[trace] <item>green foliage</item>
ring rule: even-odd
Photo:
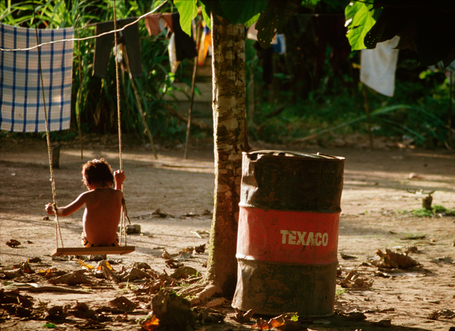
[[[435,217],[439,215],[450,216],[451,216],[455,215],[455,210],[445,208],[444,206],[436,205],[434,205],[431,210],[430,210],[423,208],[417,209],[410,212],[415,216],[420,217]]]
[[[211,12],[227,19],[234,24],[245,24],[247,27],[257,21],[258,40],[263,48],[270,47],[271,41],[275,34],[298,9],[302,3],[311,4],[319,2],[315,0],[297,0],[275,1],[253,0],[244,1],[242,0],[201,0],[204,18],[207,18]],[[179,11],[181,15],[180,22],[184,31],[190,35],[190,19],[196,10],[196,0],[187,1],[183,0],[178,0]]]
[[[187,34],[191,36],[192,35],[191,30],[191,21],[196,17],[197,13],[197,0],[174,0],[174,3],[177,8],[180,15],[180,24],[182,28],[183,31]]]
[[[72,128],[70,132],[52,133],[51,140],[69,140],[75,136],[74,132],[80,127],[83,132],[113,133],[117,131],[117,110],[114,55],[109,58],[107,77],[101,79],[92,75],[95,48],[94,23],[113,20],[113,0],[56,0],[52,1],[42,0],[16,2],[10,1],[0,2],[0,16],[2,23],[16,26],[46,28],[58,28],[75,27],[75,38],[82,39],[74,42],[72,113]],[[143,140],[145,128],[142,119],[143,115],[153,135],[174,139],[184,137],[185,126],[170,116],[166,109],[174,106],[163,98],[172,91],[171,87],[176,75],[170,73],[168,50],[168,41],[164,32],[157,36],[149,36],[143,19],[138,21],[141,41],[143,76],[131,81],[127,70],[120,69],[120,96],[123,131],[137,134]],[[116,13],[117,19],[140,16],[163,3],[163,1],[148,1],[133,0],[129,1],[116,1]],[[144,115],[139,109],[133,86],[137,89]],[[171,3],[160,10],[169,12],[176,9]],[[184,67],[187,61],[183,61],[179,67]]]
[[[400,36],[399,49],[410,49],[416,52],[423,65],[434,65],[442,61],[446,67],[455,60],[455,43],[451,35],[452,21],[452,13],[455,9],[455,1],[439,1],[429,2],[425,0],[418,0],[410,1],[406,6],[394,5],[394,1],[386,0],[375,0],[367,1],[353,0],[346,8],[346,17],[349,28],[348,37],[353,49],[374,48],[377,42],[389,40],[396,36]]]
[[[227,19],[232,23],[236,24],[248,22],[252,18],[264,11],[265,11],[268,5],[268,1],[258,0],[251,0],[247,2],[240,0],[202,0],[207,10]]]
[[[57,325],[54,324],[50,322],[47,322],[43,324],[43,327],[46,328],[58,328]]]
[[[366,35],[376,22],[377,17],[380,13],[381,9],[373,9],[373,4],[369,2],[361,2],[353,1],[345,8],[346,25],[348,29],[347,36],[353,50],[360,50],[366,48],[364,41]]]
[[[346,76],[333,77],[328,70],[321,79],[323,83],[313,90],[305,97],[297,97],[295,102],[286,103],[282,100],[292,100],[293,94],[288,87],[274,90],[275,86],[288,86],[288,76],[282,73],[275,73],[274,78],[278,83],[267,87],[263,85],[260,68],[257,64],[257,58],[247,48],[247,77],[251,76],[248,72],[254,71],[255,82],[256,104],[254,113],[249,116],[249,133],[252,138],[274,143],[286,143],[316,134],[320,144],[335,135],[368,134],[368,124],[362,84]],[[413,57],[403,53],[398,66],[394,98],[387,97],[367,88],[366,92],[370,113],[372,134],[378,136],[386,136],[395,141],[406,141],[422,147],[444,146],[448,138],[447,122],[450,108],[450,91],[449,80],[442,73],[419,67]],[[353,57],[350,61],[351,65],[357,65]],[[276,111],[283,107],[283,112]]]
[[[336,295],[337,297],[341,297],[342,295],[342,294],[346,293],[346,289],[344,288],[342,288],[338,286],[336,288]]]
[[[429,210],[424,208],[420,208],[412,211],[412,214],[419,217],[430,217],[434,216],[434,214],[432,210]]]
[[[246,74],[249,81],[248,90],[254,89],[254,109],[248,115],[249,134],[255,139],[279,143],[288,142],[310,135],[368,133],[367,119],[361,85],[358,81],[358,57],[354,51],[349,58],[349,67],[336,77],[330,67],[329,58],[331,48],[327,49],[324,72],[319,82],[313,82],[312,66],[304,67],[309,73],[300,76],[297,83],[310,85],[308,94],[299,95],[299,89],[294,87],[291,79],[295,70],[289,58],[275,54],[274,61],[279,69],[275,70],[273,86],[265,86],[262,81],[261,61],[251,42],[247,41],[247,53]],[[400,56],[395,95],[392,99],[367,89],[367,97],[370,110],[373,134],[390,136],[414,141],[416,145],[425,146],[430,140],[435,146],[442,145],[447,139],[447,122],[450,103],[450,84],[444,74],[420,66],[417,58]],[[165,96],[172,96],[177,89],[172,84],[176,81],[190,82],[187,69],[193,65],[187,61],[180,63],[179,70],[174,74],[170,72],[167,39],[163,33],[158,36],[149,37],[142,19],[139,23],[141,37],[143,76],[131,81],[127,71],[120,70],[120,95],[122,115],[122,127],[125,132],[136,133],[140,139],[145,139],[143,117],[155,138],[184,140],[187,125],[169,114],[167,109],[176,107],[176,102],[168,101]],[[94,38],[74,42],[74,52],[72,114],[72,132],[51,134],[53,140],[71,140],[79,126],[83,132],[112,133],[117,131],[115,69],[113,55],[109,61],[109,68],[105,80],[93,76]],[[0,20],[5,24],[27,27],[54,28],[75,27],[75,38],[88,38],[94,35],[94,23],[113,19],[113,0],[107,0],[34,0],[16,1],[0,1]],[[197,5],[202,6],[205,21],[210,20],[206,12],[221,10],[235,22],[245,21],[246,27],[259,19],[258,23],[264,46],[278,28],[304,4],[309,12],[321,0],[289,1],[273,2],[274,6],[264,6],[271,1],[258,0],[243,2],[244,6],[239,6],[237,1],[176,0],[168,3],[159,11],[174,11],[178,7],[182,26],[188,34],[191,30],[191,19],[196,13]],[[353,50],[365,48],[365,43],[377,41],[374,37],[364,40],[383,14],[382,8],[373,7],[372,2],[354,1],[346,9],[346,16],[349,21],[348,36]],[[118,19],[141,15],[162,4],[166,0],[152,1],[131,0],[127,1],[116,1],[116,14]],[[314,30],[308,20],[297,26],[296,30],[304,30],[309,40],[314,39]],[[323,0],[337,9],[347,4],[349,0]],[[136,87],[144,114],[139,109],[134,88]],[[311,49],[298,61],[313,61],[306,55],[315,50]],[[284,105],[283,111],[276,110]],[[289,49],[288,55],[295,50]]]
[[[14,25],[20,26],[24,22],[28,22],[32,19],[30,7],[31,1],[26,1],[18,3],[14,3],[10,0],[0,2],[0,20],[3,24]]]

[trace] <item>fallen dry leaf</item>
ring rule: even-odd
[[[269,321],[269,325],[274,328],[279,328],[285,324],[285,323],[284,319],[280,318],[281,319],[274,318]]]
[[[237,309],[235,309],[235,315],[231,318],[233,319],[237,322],[242,324],[250,322],[251,318],[254,314],[254,310],[252,309],[249,310],[244,313],[241,311]]]
[[[94,268],[92,265],[87,264],[80,260],[78,260],[77,263],[84,269],[90,270]],[[98,270],[100,270],[99,268]]]
[[[154,210],[151,214],[152,215],[158,215],[156,216],[164,218],[168,216],[168,214],[164,212],[163,212],[159,209]]]
[[[36,272],[32,270],[30,266],[28,261],[25,262],[21,263],[20,265],[20,269],[21,269],[23,273],[27,274],[31,274]]]
[[[162,258],[168,260],[168,259],[172,259],[171,255],[164,249],[163,248]]]
[[[296,321],[292,320],[292,315],[288,314],[283,314],[279,316],[271,319],[268,323],[270,327],[275,328],[281,331],[295,331],[302,330],[302,327],[298,321]]]
[[[167,267],[174,269],[176,269],[184,265],[182,264],[184,263],[179,263],[171,259],[170,260],[166,260],[165,263]]]
[[[152,269],[149,264],[148,264],[144,262],[134,262],[133,265],[134,268],[141,269],[152,270]]]
[[[67,315],[67,310],[65,307],[61,306],[52,306],[54,307],[50,307],[47,311],[47,315],[45,319],[48,320],[64,320],[68,314]]]
[[[40,269],[39,275],[44,275],[45,278],[50,278],[58,276],[63,275],[67,272],[59,270],[55,267],[52,267],[52,268],[44,270],[42,269]]]
[[[95,275],[98,274],[102,274],[106,280],[111,280],[117,283],[121,281],[121,276],[117,274],[107,261],[103,260],[98,265],[95,271],[94,270]]]
[[[118,276],[121,281],[131,281],[141,279],[147,279],[153,277],[148,273],[140,269],[133,267],[132,268],[127,270],[119,275]]]
[[[103,266],[104,267],[105,267],[111,270],[115,271],[111,265],[107,260],[103,260],[99,262],[96,268],[97,270],[101,270]]]
[[[10,239],[7,243],[6,241],[6,245],[10,246],[8,247],[14,248],[22,244],[17,240],[13,239]]]
[[[74,307],[72,307],[66,312],[70,315],[72,315],[79,318],[89,319],[93,319],[95,317],[96,313],[95,311],[90,309],[86,303],[81,303],[77,302]]]
[[[40,263],[42,261],[41,258],[37,257],[35,257],[28,259],[28,262],[31,263]]]
[[[198,275],[198,271],[194,268],[187,266],[180,266],[175,272],[170,275],[170,277],[177,279],[187,278],[190,276],[196,276]]]
[[[85,330],[83,329],[90,330],[101,330],[105,329],[106,325],[94,319],[89,319],[83,323],[77,325],[77,328],[81,330]]]
[[[261,318],[259,318],[256,324],[251,327],[254,328],[258,328],[260,330],[269,330],[270,328],[267,321],[266,321]]]
[[[34,297],[21,295],[18,291],[14,290],[15,291],[4,291],[4,289],[0,289],[0,303],[3,304],[11,303],[18,304],[22,307],[25,308],[31,308],[33,305],[33,298]]]
[[[180,250],[178,257],[177,255],[177,260],[180,261],[185,261],[191,258],[193,251],[193,247],[185,249],[181,251]]]
[[[420,175],[421,174],[415,173],[410,173],[408,177],[410,179],[422,179],[425,178]]]
[[[345,260],[356,259],[358,258],[355,256],[342,253],[340,253],[341,258]]]
[[[377,251],[376,254],[381,257],[382,261],[386,264],[384,266],[388,266],[392,268],[400,268],[404,269],[416,266],[419,264],[418,262],[409,256],[405,254],[396,252],[393,252],[388,249],[386,249],[386,254],[385,254],[380,250]]]
[[[8,279],[13,279],[18,277],[23,276],[23,273],[21,269],[19,268],[15,268],[17,269],[7,270],[3,270],[2,272],[4,276]]]
[[[164,280],[160,279],[156,279],[149,282],[145,281],[147,282],[143,285],[144,290],[143,291],[147,292],[149,294],[155,294],[162,288],[166,286],[166,282]]]
[[[63,283],[71,286],[74,285],[85,284],[89,284],[93,283],[84,275],[85,270],[78,270],[73,272],[72,272],[59,276],[49,279],[49,283],[54,284],[61,284]]]
[[[340,285],[345,288],[367,289],[371,288],[375,280],[364,277],[363,277],[355,270],[351,270],[347,276],[340,282]]]
[[[160,326],[159,324],[159,320],[156,316],[152,316],[152,317],[146,320],[141,326],[141,331],[150,331],[155,330]]]
[[[199,254],[201,254],[205,252],[205,244],[202,244],[202,245],[194,247],[194,251]]]
[[[139,224],[128,224],[127,226],[126,224],[125,230],[126,234],[140,234],[141,232],[141,225]]]
[[[218,307],[223,305],[224,304],[230,302],[225,298],[221,297],[208,301],[205,305],[204,303],[204,307],[209,308]]]
[[[110,301],[109,300],[109,305],[112,307],[121,311],[130,313],[131,312],[136,308],[136,304],[126,298],[122,296]]]
[[[408,253],[417,253],[418,251],[418,247],[416,246],[407,246],[405,250],[405,254],[408,255],[410,254]]]

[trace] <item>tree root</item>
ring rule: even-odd
[[[191,307],[195,306],[200,305],[206,302],[210,299],[214,297],[222,297],[223,295],[222,291],[220,286],[215,285],[212,281],[205,281],[201,283],[197,283],[185,288],[178,292],[180,296],[181,295],[185,297],[190,296],[194,296],[190,301]]]

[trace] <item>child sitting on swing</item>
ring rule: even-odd
[[[111,167],[102,157],[100,160],[95,159],[84,164],[82,168],[82,180],[88,189],[88,191],[81,194],[71,203],[64,207],[56,208],[57,215],[65,217],[75,212],[85,205],[85,209],[83,217],[83,221],[82,244],[86,247],[118,246],[117,228],[120,220],[121,215],[123,194],[122,188],[125,177],[124,171],[118,170],[113,173]],[[44,207],[48,215],[54,215],[54,206],[50,203]],[[115,188],[112,187],[115,180]]]

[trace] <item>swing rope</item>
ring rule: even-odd
[[[43,108],[44,112],[46,133],[46,138],[48,154],[48,159],[50,171],[50,178],[52,194],[52,206],[54,211],[55,217],[55,222],[56,244],[58,249],[58,242],[60,237],[61,246],[63,247],[63,242],[60,225],[57,213],[56,190],[53,168],[52,163],[52,157],[49,128],[48,117],[47,111],[45,94],[44,87],[44,82],[42,70],[41,59],[41,50],[42,49],[38,48],[38,66],[40,74],[40,78],[42,89]],[[39,45],[38,29],[35,24],[35,29],[36,41]],[[34,18],[36,10],[34,6]]]
[[[50,173],[50,177],[52,192],[52,205],[55,217],[56,250],[59,248],[59,240],[60,238],[61,247],[64,247],[60,224],[57,212],[56,189],[52,158],[52,150],[50,140],[50,133],[44,87],[44,81],[41,63],[41,50],[38,46],[38,64],[42,89],[43,106],[44,110],[45,123],[48,158]],[[115,60],[116,80],[118,128],[119,150],[119,169],[123,171],[122,144],[121,116],[120,101],[120,96],[119,69],[117,60]],[[121,237],[123,237],[124,245],[127,246],[127,241],[125,219],[129,220],[127,214],[124,198],[122,202],[121,223]],[[117,31],[116,22],[116,1],[114,0],[114,31]],[[118,51],[117,46],[118,45],[117,38],[117,32],[114,33],[115,50]],[[35,25],[36,40],[39,45],[38,29]],[[34,18],[36,10],[34,6]]]
[[[122,148],[122,140],[121,119],[120,96],[119,89],[120,91],[119,72],[119,68],[117,59],[117,57],[114,62],[115,62],[116,83],[117,105],[118,127],[119,150],[119,169],[123,171]],[[115,0],[113,1],[114,11],[114,30],[116,31],[117,30],[116,7],[116,2]],[[114,33],[114,48],[117,52],[117,56],[119,51],[118,48],[118,44],[117,33]]]
[[[117,108],[118,125],[119,155],[119,169],[123,171],[122,143],[121,115],[120,98],[120,90],[119,71],[119,67],[117,59],[119,53],[117,35],[117,31],[114,35],[114,49],[116,53],[114,63],[115,61],[116,86]],[[120,238],[120,243],[123,237],[124,245],[127,246],[126,224],[125,220],[126,208],[125,200],[126,199],[122,198],[122,207],[120,225],[121,223]],[[113,5],[114,27],[114,31],[118,30],[117,29],[116,6],[116,2],[117,1],[113,0]],[[123,192],[123,186],[122,189]]]

